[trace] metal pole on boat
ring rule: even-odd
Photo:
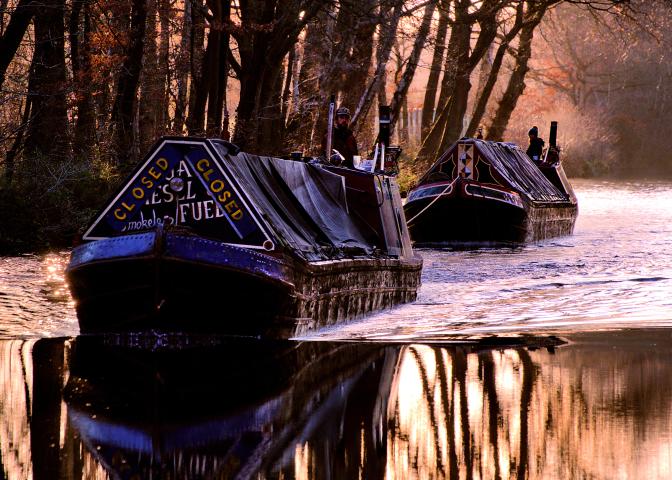
[[[391,125],[391,111],[390,106],[382,105],[379,108],[379,128],[378,141],[381,149],[380,164],[380,170],[381,172],[385,170],[385,149],[389,146]]]
[[[330,162],[331,155],[332,151],[332,144],[333,126],[335,106],[335,95],[332,94],[330,98],[327,123],[326,149],[325,154],[326,161]]]

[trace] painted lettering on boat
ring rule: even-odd
[[[211,180],[214,171],[211,167],[210,161],[206,158],[202,158],[196,162],[196,169],[202,174],[203,178],[208,184],[208,188],[215,194],[217,199],[221,202],[225,202],[232,196],[225,183],[222,179],[216,178]],[[238,221],[243,218],[243,212],[238,206],[234,199],[223,205],[231,219]]]
[[[237,222],[244,218],[244,213],[238,202],[233,197],[233,193],[222,177],[216,172],[210,159],[204,157],[194,162],[187,158],[172,163],[174,167],[168,170],[169,162],[161,156],[139,179],[139,185],[131,187],[129,201],[121,201],[118,208],[114,209],[113,214],[116,219],[122,222],[121,232],[130,232],[150,229],[167,221],[179,224],[187,224],[221,218],[226,216],[231,220]],[[206,193],[212,198],[206,200],[196,194],[199,181],[194,176],[194,167],[205,182]],[[170,188],[169,181],[176,177],[182,178],[184,182],[184,191],[175,198],[176,194]],[[156,209],[161,207],[163,214],[159,214]],[[141,206],[145,206],[139,212],[134,211]]]
[[[220,218],[224,217],[225,213],[213,200],[200,201],[187,203],[179,203],[179,209],[175,215],[158,216],[155,209],[151,209],[151,214],[146,215],[141,211],[138,218],[127,222],[122,229],[122,232],[129,232],[150,229],[163,224],[168,217],[172,224],[177,216],[177,223],[185,224],[187,223]]]
[[[154,164],[148,168],[146,174],[140,177],[140,184],[131,190],[132,197],[137,201],[143,200],[148,193],[154,188],[155,182],[163,177],[169,165],[166,158],[161,157],[154,161]],[[128,218],[128,214],[132,212],[136,207],[137,203],[128,201],[121,201],[120,207],[114,209],[113,214],[116,219],[120,221],[124,221]]]
[[[100,238],[152,229],[164,223],[185,225],[204,235],[236,243],[262,245],[265,236],[233,177],[226,167],[202,145],[191,143],[167,143],[163,144],[126,183],[122,190],[86,235]],[[183,180],[183,187],[179,193],[173,192],[170,182],[176,177]]]

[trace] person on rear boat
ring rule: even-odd
[[[533,126],[528,132],[529,138],[529,145],[526,153],[533,161],[538,162],[542,161],[542,156],[544,145],[545,144],[544,140],[538,137],[538,130],[537,126]]]
[[[341,157],[336,156],[337,160],[334,159],[334,155],[330,155],[331,162],[347,168],[354,168],[353,161],[353,157],[358,154],[358,150],[357,141],[353,132],[349,129],[350,115],[349,109],[345,107],[341,107],[336,110],[334,125],[332,133],[332,150],[337,150]],[[326,150],[327,137],[326,133],[322,141],[321,152]],[[341,161],[340,157],[344,158]]]

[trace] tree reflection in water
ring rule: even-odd
[[[389,441],[388,478],[526,478],[527,462],[527,420],[534,383],[535,367],[526,349],[470,351],[463,348],[433,348],[425,346],[403,347],[400,352],[399,383],[391,407]]]
[[[478,344],[449,346],[304,343],[229,340],[177,348],[141,348],[93,338],[0,341],[0,478],[18,479],[31,478],[260,478],[516,479],[531,478],[667,478],[672,471],[672,421],[670,335],[658,331],[623,334],[586,334],[559,348],[487,347]]]

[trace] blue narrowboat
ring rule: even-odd
[[[254,155],[239,151],[235,145],[218,139],[167,137],[160,139],[82,234],[82,244],[73,250],[66,275],[73,295],[82,332],[121,332],[153,329],[289,337],[393,305],[414,300],[420,283],[421,259],[412,250],[396,180],[390,176],[315,163]]]

